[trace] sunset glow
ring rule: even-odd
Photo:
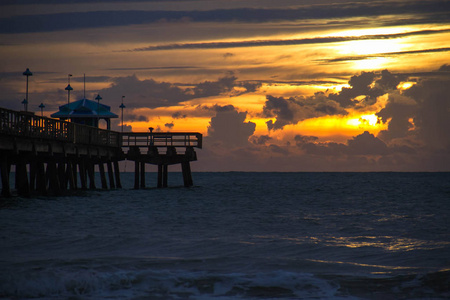
[[[73,100],[100,95],[113,112],[118,113],[121,97],[125,95],[124,123],[126,131],[146,132],[150,126],[159,131],[196,131],[205,135],[205,146],[214,145],[207,154],[219,170],[227,153],[234,151],[256,151],[261,159],[276,149],[278,155],[284,154],[292,161],[304,161],[306,155],[327,155],[331,162],[334,154],[345,160],[344,155],[363,155],[365,150],[372,154],[374,145],[387,156],[383,161],[367,160],[376,170],[409,169],[412,162],[419,170],[438,165],[450,170],[450,164],[429,162],[418,165],[415,155],[440,157],[435,155],[419,153],[433,149],[450,149],[450,139],[443,129],[450,128],[447,96],[450,53],[450,25],[441,15],[449,9],[449,5],[438,0],[416,1],[406,4],[391,0],[369,4],[365,1],[299,1],[279,0],[276,4],[263,1],[257,5],[250,1],[170,1],[106,2],[102,1],[77,5],[64,1],[53,7],[47,1],[28,0],[24,5],[2,5],[0,38],[1,72],[1,107],[21,110],[24,91],[23,69],[30,68],[34,74],[30,79],[30,107],[37,111],[40,103],[45,103],[44,115],[49,116],[67,101],[67,74],[72,74]],[[120,129],[121,119],[114,119],[112,125],[115,130]],[[224,136],[233,131],[234,139]],[[242,164],[236,162],[235,167],[245,169]],[[206,163],[201,169],[207,170],[211,167]],[[325,17],[332,10],[333,19]],[[334,171],[338,166],[325,165]],[[20,22],[25,16],[30,22]]]

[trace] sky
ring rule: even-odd
[[[29,110],[40,114],[39,104],[44,103],[43,115],[48,116],[69,100],[65,88],[70,80],[72,101],[85,97],[92,100],[99,94],[114,114],[121,115],[119,107],[124,96],[124,131],[145,132],[152,126],[156,131],[199,132],[204,136],[203,149],[197,151],[198,161],[192,164],[193,171],[450,171],[450,1],[437,0],[403,1],[393,0],[371,1],[345,0],[230,0],[167,1],[149,0],[134,1],[93,0],[3,0],[0,4],[0,107],[22,111],[27,79],[22,74],[28,67],[33,74],[29,79]],[[120,117],[112,121],[112,130],[120,130],[122,122]]]

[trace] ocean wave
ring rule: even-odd
[[[132,269],[105,269],[105,267],[91,268],[83,265],[73,266],[69,268],[61,266],[42,269],[28,269],[6,275],[2,274],[0,278],[0,299],[58,299],[62,298],[87,299],[157,299],[301,299],[362,299],[401,298],[405,299],[420,298],[445,299],[449,298],[450,270],[420,275],[406,275],[390,277],[383,276],[331,275],[317,275],[306,273],[279,271],[256,273],[219,273],[200,271]]]

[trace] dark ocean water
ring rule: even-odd
[[[88,191],[69,196],[1,199],[0,218],[0,299],[385,299],[450,299],[450,173],[194,173],[194,188],[181,188],[181,174],[170,173],[170,188],[137,190],[129,189]],[[126,187],[133,187],[133,173],[123,173],[122,184]],[[148,185],[155,185],[156,174],[147,175]]]

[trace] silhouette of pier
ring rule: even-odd
[[[181,164],[184,184],[187,188],[193,185],[190,162],[198,160],[194,148],[202,148],[202,134],[189,132],[126,132],[122,133],[45,117],[37,116],[29,112],[21,112],[0,108],[0,169],[2,184],[2,196],[11,196],[10,176],[11,166],[15,165],[15,189],[20,196],[28,196],[32,194],[49,195],[58,195],[67,190],[88,189],[96,189],[95,176],[95,165],[99,171],[102,189],[122,188],[119,166],[119,161],[128,160],[135,162],[135,174],[134,189],[145,188],[145,164],[158,165],[157,187],[167,187],[168,169],[169,165]]]

